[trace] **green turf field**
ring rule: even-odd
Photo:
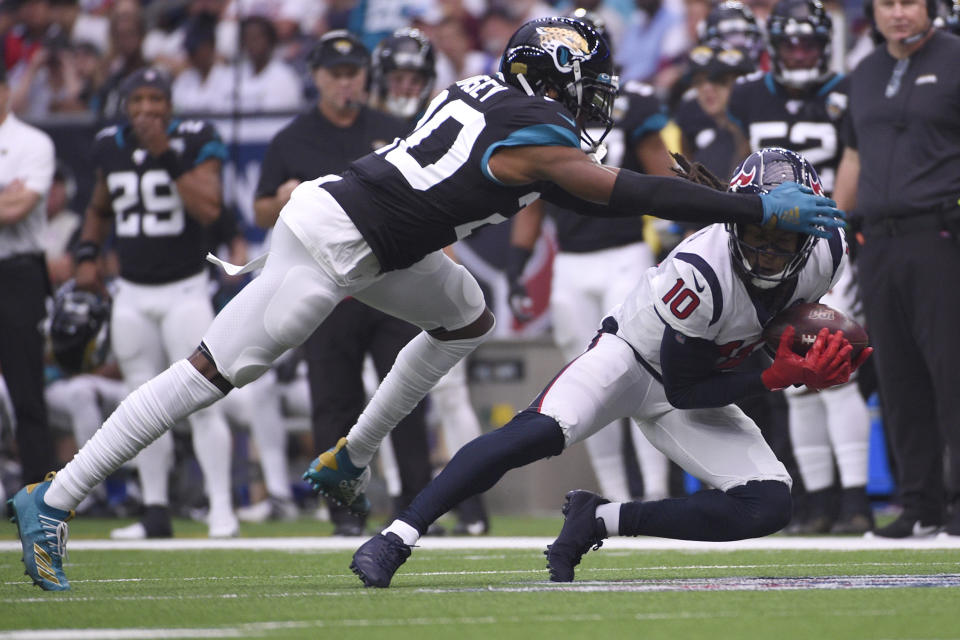
[[[0,638],[56,639],[87,638],[321,638],[478,638],[502,640],[541,638],[609,638],[631,636],[647,639],[960,639],[960,549],[843,551],[793,550],[713,551],[603,549],[587,554],[574,583],[565,586],[548,583],[542,554],[536,549],[416,550],[388,590],[367,590],[347,569],[352,551],[213,549],[153,551],[141,550],[91,550],[82,546],[85,539],[101,537],[118,521],[79,520],[72,528],[71,540],[81,547],[70,554],[66,567],[73,591],[49,594],[31,585],[22,572],[18,551],[0,551]],[[495,519],[494,530],[498,535],[551,536],[559,529],[559,519]],[[243,525],[243,535],[322,535],[329,526],[306,520],[291,524]],[[203,526],[177,520],[178,538],[202,533]],[[14,537],[14,526],[8,525],[6,541]]]

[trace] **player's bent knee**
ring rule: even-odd
[[[787,526],[792,516],[792,499],[789,484],[776,480],[755,480],[728,490],[727,494],[741,502],[743,507],[741,511],[744,518],[742,523],[745,528],[743,537],[761,537],[775,533]]]
[[[439,329],[432,330],[428,332],[430,336],[438,340],[446,341],[461,340],[480,338],[486,338],[491,335],[496,324],[495,315],[485,306],[479,317],[468,325],[455,330]]]

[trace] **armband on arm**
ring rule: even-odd
[[[92,241],[88,240],[79,243],[74,252],[74,263],[78,265],[83,262],[88,261],[95,261],[100,256],[101,249],[100,245]]]

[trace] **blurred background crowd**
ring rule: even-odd
[[[124,120],[121,84],[132,73],[150,65],[170,73],[173,117],[210,121],[224,142],[222,215],[207,235],[208,249],[239,265],[264,252],[273,218],[264,222],[255,205],[267,145],[285,125],[318,102],[316,43],[333,30],[347,30],[370,52],[399,29],[416,29],[431,47],[431,70],[424,84],[434,94],[456,80],[494,72],[510,35],[528,19],[579,12],[605,31],[619,68],[621,89],[646,101],[648,112],[624,138],[611,134],[608,151],[625,167],[631,151],[647,173],[670,173],[669,151],[681,151],[724,178],[751,149],[791,138],[784,132],[758,131],[742,121],[760,101],[734,91],[736,80],[776,83],[786,94],[785,109],[799,111],[815,98],[806,90],[815,85],[822,108],[844,110],[845,95],[832,93],[834,75],[850,72],[878,42],[859,0],[827,1],[812,12],[807,1],[797,0],[799,20],[811,23],[810,39],[779,50],[773,0],[716,3],[711,0],[399,0],[3,0],[0,4],[0,53],[9,91],[9,112],[49,134],[56,158],[42,242],[53,291],[74,277],[74,248],[94,184],[90,150],[97,130]],[[233,433],[232,499],[241,520],[286,519],[307,513],[330,517],[297,477],[306,462],[334,442],[315,442],[310,429],[311,395],[302,359],[291,353],[255,392],[230,394],[222,404]],[[872,407],[853,411],[871,434],[870,471],[844,477],[844,455],[866,459],[867,435],[823,463],[816,443],[798,452],[790,421],[799,406],[776,393],[750,409],[781,457],[791,459],[800,506],[792,531],[861,533],[873,527],[872,514],[863,510],[867,495],[888,501],[895,494],[872,377],[865,371],[854,394],[839,400]],[[558,251],[556,229],[548,222],[518,273],[510,271],[510,224],[488,227],[451,248],[453,255],[477,276],[498,319],[499,339],[543,343],[551,335],[551,264]],[[67,462],[127,391],[115,362],[108,358],[95,372],[73,373],[47,360],[45,400],[56,467]],[[649,454],[625,454],[614,449],[629,495],[654,497],[696,490],[697,484]],[[187,428],[177,431],[170,504],[176,514],[202,517],[206,503]],[[142,507],[133,468],[120,471],[84,508],[100,514],[132,515]],[[9,401],[0,404],[0,488],[10,493],[22,483],[15,433],[17,418]],[[809,146],[800,132],[794,146],[816,164],[829,193],[840,152],[836,137]],[[642,237],[654,256],[663,256],[690,229],[649,219]],[[456,437],[442,435],[436,402],[427,404],[431,463],[442,466]],[[211,299],[217,309],[245,284],[247,275],[228,276],[212,270]],[[520,408],[475,401],[482,429],[496,428]],[[490,524],[482,505],[462,517],[458,533],[486,533]],[[267,455],[249,435],[258,420],[283,438]],[[938,27],[956,30],[960,4],[937,1]],[[520,278],[534,303],[528,313],[514,313],[509,300]],[[857,314],[855,284],[847,282],[831,303]],[[400,495],[396,463],[382,467],[386,494]],[[280,488],[264,486],[277,455],[283,458]],[[629,451],[644,449],[624,426],[616,440]],[[471,367],[466,389],[481,376],[499,376],[495,368]],[[105,274],[118,272],[109,250],[100,256]],[[341,523],[338,533],[362,535],[355,523]],[[798,464],[812,469],[802,479],[817,485],[804,491]],[[377,87],[362,87],[354,99],[365,101]],[[604,488],[601,458],[593,458],[599,484]],[[373,366],[368,365],[367,388],[377,384]],[[790,72],[813,68],[807,80]],[[531,394],[547,380],[531,380]],[[663,481],[642,471],[655,468]],[[131,535],[153,535],[142,528]],[[816,407],[799,419],[810,420]]]

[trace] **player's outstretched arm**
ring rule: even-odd
[[[843,226],[843,212],[835,208],[833,201],[794,184],[784,183],[769,193],[758,196],[746,194],[731,194],[695,184],[683,179],[644,175],[632,171],[601,166],[591,161],[584,153],[571,147],[545,147],[532,146],[501,149],[491,157],[489,166],[492,173],[501,181],[508,184],[526,184],[537,181],[551,181],[557,188],[542,195],[545,199],[587,215],[616,217],[649,214],[668,219],[700,223],[728,222],[767,225],[828,237],[830,228]]]

